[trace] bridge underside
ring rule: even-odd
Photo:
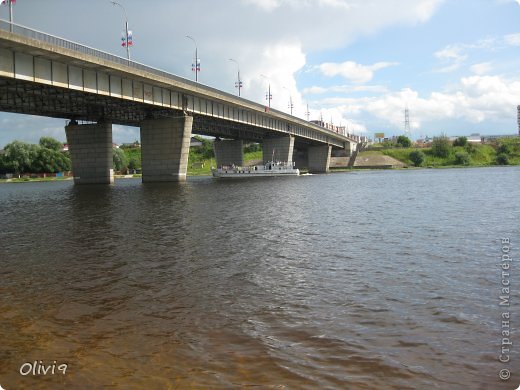
[[[313,140],[282,133],[252,125],[186,111],[109,96],[18,79],[0,77],[0,111],[74,120],[74,124],[80,121],[102,124],[103,130],[108,123],[140,127],[143,146],[155,142],[155,146],[148,147],[156,152],[160,149],[162,163],[172,167],[174,173],[159,171],[154,168],[147,167],[148,178],[144,178],[145,172],[143,167],[143,181],[184,180],[187,166],[187,152],[181,147],[191,133],[243,141],[264,143],[264,149],[269,149],[269,157],[273,149],[285,156],[288,161],[292,159],[298,161],[296,154],[305,155],[300,160],[299,167],[308,167],[317,172],[327,172],[329,163],[327,157],[330,153],[330,148],[322,148],[322,163],[315,165],[314,160],[318,144]],[[81,176],[75,174],[78,183],[112,182],[110,167],[106,166],[98,170],[103,173],[87,180],[84,167],[100,163],[90,161],[83,163],[76,161],[76,171],[83,170]],[[160,132],[165,134],[184,134],[172,136],[184,141],[173,142],[171,150],[160,148],[161,140],[151,141],[149,134],[152,126],[151,121],[166,123]],[[87,136],[73,136],[74,132],[79,135],[80,127],[69,125],[67,135],[69,143],[82,142],[90,142]],[[111,126],[105,130],[110,136],[102,147],[103,162],[106,158],[106,145],[111,145]],[[190,117],[190,129],[184,129],[184,124],[175,124],[176,119]],[[99,142],[86,147],[99,154]],[[236,164],[241,164],[243,160],[237,160]],[[185,130],[176,130],[179,126]],[[79,154],[74,153],[73,159]],[[143,128],[147,129],[143,134]]]
[[[0,111],[92,122],[108,122],[116,124],[140,127],[141,123],[145,120],[155,119],[174,118],[187,114],[181,110],[180,110],[109,96],[29,81],[4,77],[0,77]],[[280,137],[280,133],[264,128],[239,122],[235,122],[220,118],[189,112],[188,115],[193,116],[193,133],[195,134],[242,140],[249,142],[261,142],[265,139]],[[297,137],[295,143],[301,147],[319,144],[313,140]]]

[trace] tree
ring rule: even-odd
[[[66,171],[71,171],[71,164],[70,157],[63,152],[48,148],[40,147],[34,160],[32,166],[32,171],[36,172],[45,173],[54,173]]]
[[[511,149],[509,145],[503,143],[499,145],[497,149],[497,154],[503,154],[508,155],[511,153]]]
[[[448,138],[444,135],[442,136],[433,138],[431,150],[433,155],[437,157],[445,158],[449,156],[451,148],[451,144]]]
[[[113,148],[113,162],[114,170],[117,171],[122,171],[128,168],[128,160],[123,150],[122,150],[118,148]]]
[[[466,152],[457,152],[455,155],[455,164],[460,165],[469,165],[470,161],[470,157],[468,153]]]
[[[32,145],[19,141],[13,141],[5,146],[4,151],[5,166],[7,170],[19,174],[25,172],[29,172],[33,163],[36,152],[36,145]]]
[[[461,136],[462,137],[458,137],[454,142],[453,140],[453,146],[457,147],[458,146],[462,147],[466,146],[468,142],[467,137]]]
[[[410,147],[412,143],[410,139],[406,136],[404,135],[400,135],[397,139],[397,145],[403,147]]]
[[[409,158],[412,162],[416,167],[421,166],[425,159],[425,155],[422,151],[418,150],[415,150],[410,153]]]
[[[44,148],[46,148],[52,150],[59,151],[63,148],[63,144],[59,141],[51,137],[41,137],[39,141],[39,145]]]
[[[499,165],[509,165],[509,160],[508,156],[504,153],[500,153],[502,154],[498,154],[496,158],[496,163]]]

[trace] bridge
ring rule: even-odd
[[[196,82],[80,44],[5,21],[0,20],[0,111],[70,119],[65,127],[75,184],[113,183],[112,150],[112,124],[140,126],[143,182],[181,181],[186,179],[190,138],[192,133],[217,137],[214,147],[217,165],[243,165],[243,142],[262,142],[264,160],[270,160],[273,156],[280,161],[296,161],[299,167],[307,168],[312,172],[328,172],[332,151],[348,156],[356,149],[360,138],[347,134],[342,134],[285,113]]]

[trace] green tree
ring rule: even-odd
[[[507,155],[503,153],[499,154],[498,154],[496,158],[496,163],[499,165],[509,165],[509,159]]]
[[[425,159],[425,155],[422,151],[418,150],[415,150],[411,152],[409,156],[410,161],[417,167],[422,165]]]
[[[18,174],[30,171],[37,151],[36,145],[31,145],[24,142],[18,141],[13,141],[5,146],[4,151],[5,151],[4,156],[6,169],[11,172]]]
[[[59,151],[63,148],[63,144],[59,141],[51,137],[41,137],[39,141],[39,145],[43,148],[46,148],[52,150]]]
[[[461,136],[462,137],[458,137],[454,142],[453,140],[453,146],[458,147],[456,146],[464,147],[466,146],[468,142],[467,137]]]
[[[128,165],[128,160],[123,150],[122,150],[118,148],[113,148],[113,166],[115,171],[123,171],[127,169]]]
[[[397,146],[406,147],[410,147],[412,143],[410,139],[407,136],[403,135],[399,135],[397,139]]]
[[[497,154],[502,154],[509,155],[511,152],[511,147],[507,144],[502,143],[502,144],[499,145],[497,149]]]
[[[460,165],[469,165],[470,161],[470,157],[468,153],[466,152],[457,152],[455,155],[455,164]]]
[[[449,156],[452,147],[450,142],[447,136],[443,135],[443,136],[433,138],[431,150],[433,155],[437,157],[445,158]]]
[[[44,173],[54,173],[66,171],[71,171],[71,163],[69,155],[63,152],[48,148],[40,147],[33,162],[32,170],[35,172]]]

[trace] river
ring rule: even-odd
[[[519,329],[520,267],[515,264],[520,259],[520,167],[384,171],[359,171],[322,175],[228,181],[196,176],[181,184],[142,184],[140,180],[124,179],[111,186],[74,186],[72,182],[0,184],[0,384],[6,390],[29,388],[239,388],[250,386],[281,389],[515,389],[520,382],[520,332],[507,336],[514,346],[503,352],[503,313],[509,313],[511,327]],[[511,279],[510,306],[500,305],[501,287]],[[506,276],[501,273],[503,251],[515,259]],[[498,374],[511,372],[510,380],[501,380]]]

